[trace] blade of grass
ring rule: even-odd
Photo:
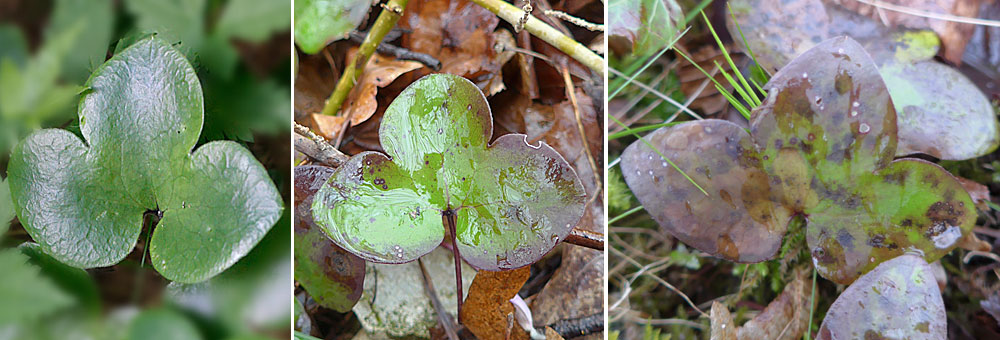
[[[653,130],[666,126],[671,126],[682,123],[680,122],[666,122],[657,124],[647,125],[635,128],[627,128],[624,130],[613,134],[608,137],[609,140],[620,138],[637,133]]]
[[[610,225],[630,215],[643,209],[643,205],[638,205],[640,206],[635,207],[612,218],[608,221],[608,225]]]
[[[686,15],[684,19],[684,24],[685,26],[693,20],[695,16],[696,16],[706,8],[710,3],[711,5],[712,0],[703,0],[698,4],[690,11]]]
[[[673,162],[662,154],[659,150],[644,138],[643,138],[637,134],[633,133],[634,136],[640,140],[649,147],[655,152],[665,161],[671,165],[674,169],[681,173],[684,177],[704,194],[709,197],[709,194]],[[616,117],[609,115],[609,117],[624,128],[629,128],[616,118]]]
[[[720,86],[716,84],[718,92],[722,94],[732,106],[740,112],[742,116],[749,120],[750,118],[750,113],[748,108],[747,108],[737,99],[730,93],[726,91]]]
[[[740,36],[743,43],[754,64],[760,67],[760,63],[756,59],[755,55],[750,47],[740,26],[735,16],[729,3],[727,1],[727,8]],[[766,69],[760,68],[767,74],[768,74]]]
[[[705,14],[702,10],[702,17],[705,23],[708,27],[721,50],[723,55],[730,66],[732,71],[737,75],[741,82],[744,89],[752,90],[752,89],[735,64],[724,45]],[[752,93],[755,100],[751,102],[754,107],[760,105],[760,99],[757,97],[755,92]]]
[[[639,87],[652,93],[658,97],[672,104],[690,115],[695,118],[699,120],[703,119],[702,117],[689,109],[675,100],[656,90],[640,82],[629,79],[628,81]],[[624,78],[624,74],[614,69],[609,67],[609,71],[614,74]]]
[[[759,105],[760,104],[755,102],[756,97],[749,94],[746,89],[739,86],[734,86],[734,88],[737,92],[745,101],[753,106]],[[713,60],[714,64],[718,67],[720,67],[721,73],[727,81],[731,84],[739,85],[734,79],[730,76],[728,72],[721,68],[721,66],[718,62]],[[752,88],[749,92],[753,92]]]

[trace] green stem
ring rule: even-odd
[[[382,10],[372,28],[362,43],[354,59],[346,63],[344,71],[333,92],[324,107],[322,113],[326,115],[335,115],[356,83],[365,66],[385,36],[395,25],[402,15],[409,0],[389,0]]]
[[[599,72],[603,77],[606,71],[603,59],[583,45],[573,39],[566,36],[554,28],[543,22],[532,15],[528,15],[528,19],[524,27],[528,32],[548,43],[595,71]],[[517,26],[524,15],[524,11],[517,7],[501,0],[472,0],[472,2],[489,10],[501,18],[513,25]]]

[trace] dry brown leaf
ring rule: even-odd
[[[560,266],[539,293],[534,296],[530,304],[535,325],[550,325],[562,320],[580,318],[603,312],[604,308],[603,290],[604,292],[603,256],[602,252],[578,246],[568,245],[563,245],[563,256]]]
[[[942,43],[944,59],[956,64],[961,64],[962,55],[975,27],[974,25],[952,21],[938,20],[879,8],[853,0],[829,0],[857,13],[871,17],[890,26],[901,26],[914,29],[931,29],[937,33]],[[903,6],[914,10],[928,12],[974,18],[978,16],[980,0],[881,0],[886,3]]]
[[[463,0],[413,0],[408,4],[406,12],[397,25],[409,34],[404,34],[402,46],[416,52],[428,54],[440,60],[442,65],[440,72],[461,75],[473,81],[489,96],[503,89],[501,67],[512,58],[512,53],[500,53],[494,48],[497,42],[513,43],[513,36],[506,30],[495,31],[499,22],[498,17],[488,10],[471,2]]]
[[[771,301],[762,312],[739,328],[737,332],[738,338],[742,340],[757,339],[791,340],[800,339],[808,328],[812,283],[811,279],[807,279],[807,271],[800,270],[796,272],[795,279],[787,284],[784,290],[778,297]]]
[[[980,239],[976,236],[974,232],[969,232],[961,237],[957,242],[956,246],[960,248],[972,251],[977,251],[988,252],[992,250],[992,245],[988,242]]]
[[[345,118],[341,116],[332,116],[313,113],[315,114],[308,114],[303,118],[299,119],[299,123],[309,128],[315,133],[329,140],[334,140],[342,128]]]
[[[530,276],[530,266],[513,270],[494,272],[482,270],[477,273],[471,285],[460,314],[461,323],[480,339],[487,340],[495,339],[500,340],[505,339],[508,329],[508,315],[514,314],[514,306],[509,300],[515,296]],[[510,339],[521,340],[529,339],[527,333],[515,325],[510,331]]]
[[[733,318],[728,310],[724,305],[717,301],[713,301],[710,313],[711,331],[710,340],[737,340],[736,329]]]
[[[968,192],[978,209],[985,211],[989,211],[990,209],[986,202],[989,202],[991,198],[988,187],[972,180],[956,176],[963,188]]]
[[[294,104],[294,117],[297,122],[304,124],[303,119],[310,114],[316,113],[321,111],[327,99],[332,92],[339,77],[338,73],[334,71],[329,62],[325,57],[319,54],[315,55],[309,55],[301,54],[295,79]]]
[[[550,327],[546,327],[545,332],[545,334],[546,340],[564,340],[564,339],[560,334]]]
[[[351,125],[357,125],[369,119],[376,112],[378,105],[376,98],[378,88],[384,87],[390,84],[398,77],[403,74],[422,67],[421,63],[414,61],[399,60],[376,53],[369,60],[360,78],[343,104],[339,116],[351,117]],[[358,48],[352,48],[348,53],[348,60],[354,60]]]

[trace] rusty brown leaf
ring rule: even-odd
[[[514,314],[514,306],[509,300],[515,296],[530,276],[530,266],[517,269],[497,272],[481,270],[477,273],[471,285],[460,314],[461,323],[480,339],[485,340],[504,340],[508,331],[508,315]],[[515,325],[510,331],[510,339],[524,340],[528,339],[527,333]]]
[[[371,118],[376,111],[378,106],[376,96],[378,89],[390,85],[398,76],[422,67],[421,62],[401,60],[379,54],[374,54],[366,66],[360,78],[344,103],[339,115],[345,117],[351,117],[351,125],[357,125]],[[358,48],[352,48],[348,53],[348,60],[353,60]]]
[[[488,97],[503,89],[501,67],[513,57],[513,53],[499,51],[494,47],[498,43],[514,45],[514,39],[510,32],[505,30],[496,30],[499,21],[498,17],[488,10],[471,2],[463,0],[450,1],[446,0],[413,0],[408,5],[406,12],[397,25],[408,33],[403,35],[402,46],[416,52],[428,54],[440,60],[442,65],[440,72],[461,75],[473,81]]]

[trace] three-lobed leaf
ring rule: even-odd
[[[684,123],[655,131],[646,138],[705,190],[707,196],[641,141],[629,146],[622,155],[622,170],[628,184],[642,204],[666,230],[697,249],[737,262],[758,262],[774,257],[792,215],[803,215],[807,221],[806,237],[817,269],[822,276],[839,283],[849,283],[882,262],[914,249],[921,250],[928,261],[936,260],[954,248],[958,239],[972,228],[977,214],[969,196],[954,177],[934,164],[914,159],[894,160],[897,139],[895,111],[879,72],[861,45],[844,36],[824,41],[783,67],[764,88],[770,92],[764,103],[753,111],[749,132],[728,121],[710,120]]]
[[[168,279],[184,282],[198,282],[218,274],[247,253],[264,235],[281,215],[282,203],[277,191],[264,169],[248,150],[233,142],[210,142],[192,152],[201,130],[203,118],[203,101],[201,87],[192,67],[177,50],[158,38],[146,38],[122,51],[96,70],[89,80],[79,106],[80,127],[84,140],[65,130],[47,129],[34,132],[13,150],[8,170],[11,192],[21,223],[46,253],[67,264],[84,268],[110,265],[118,262],[131,251],[142,227],[144,213],[157,210],[163,216],[154,230],[149,250],[153,266]]]
[[[412,83],[387,108],[379,130],[380,142],[386,153],[366,152],[356,155],[338,169],[319,191],[313,204],[313,215],[318,225],[340,246],[366,260],[385,263],[400,263],[412,261],[436,248],[444,238],[446,232],[445,215],[454,214],[458,251],[469,264],[479,269],[496,270],[518,268],[534,262],[561,241],[582,217],[586,194],[574,169],[548,144],[529,145],[524,135],[511,134],[498,137],[491,145],[488,141],[493,132],[491,112],[484,95],[472,82],[456,75],[432,74]]]
[[[886,28],[876,21],[846,10],[835,4],[816,0],[796,0],[791,2],[771,0],[737,0],[731,2],[732,16],[726,16],[730,32],[736,32],[737,24],[746,37],[747,49],[751,50],[761,66],[772,72],[789,63],[792,59],[826,39],[846,35],[858,40],[871,55],[888,88],[898,115],[899,145],[896,151],[898,157],[921,152],[942,159],[957,160],[973,158],[990,153],[1000,144],[1000,128],[989,100],[970,80],[957,70],[932,59],[938,51],[940,42],[933,32]]]

